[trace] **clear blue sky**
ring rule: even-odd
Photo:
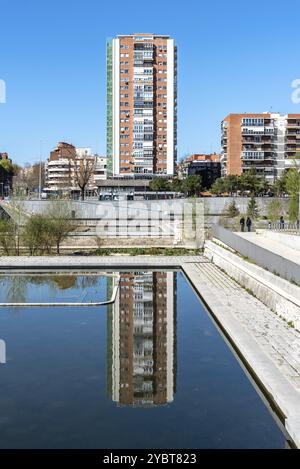
[[[65,140],[79,146],[89,146],[101,154],[105,154],[106,143],[106,97],[105,46],[107,37],[136,32],[151,32],[172,35],[178,46],[178,157],[190,152],[208,152],[220,149],[220,122],[229,112],[249,112],[272,111],[300,113],[300,105],[291,102],[291,82],[300,76],[299,41],[299,5],[275,0],[254,0],[247,2],[227,0],[146,1],[56,0],[0,0],[1,35],[0,52],[0,79],[5,80],[7,87],[7,104],[0,104],[0,151],[7,151],[17,163],[34,162],[39,158],[41,140],[44,159],[59,140]]]

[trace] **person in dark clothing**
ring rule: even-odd
[[[247,217],[246,223],[248,230],[249,233],[251,230],[252,221],[251,221],[250,217]]]
[[[280,219],[280,229],[284,229],[284,226],[285,224],[283,216],[281,216]]]
[[[245,223],[245,219],[243,216],[240,220],[241,233],[242,232],[244,232]]]

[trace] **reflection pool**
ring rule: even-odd
[[[73,272],[19,274],[0,274],[0,303],[78,302],[90,303],[109,299],[117,281],[119,286],[114,304],[105,306],[55,307],[0,307],[0,338],[6,344],[6,363],[0,365],[0,448],[167,448],[285,448],[286,438],[205,308],[181,272],[169,271]]]

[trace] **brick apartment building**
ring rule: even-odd
[[[300,114],[293,114],[281,115],[278,113],[262,113],[260,114],[230,114],[223,120],[221,125],[222,137],[221,142],[222,150],[221,157],[222,175],[231,174],[239,175],[254,169],[258,175],[264,176],[268,181],[272,182],[278,177],[287,169],[291,168],[296,158],[300,157]]]
[[[177,150],[177,50],[173,40],[169,36],[150,34],[119,35],[107,43],[107,142],[108,176],[125,176],[150,177],[154,174],[167,177],[174,175]]]

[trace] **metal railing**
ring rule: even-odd
[[[300,235],[300,225],[299,221],[297,222],[281,222],[269,223],[268,225],[268,229],[271,230],[275,231],[286,232],[292,234]]]

